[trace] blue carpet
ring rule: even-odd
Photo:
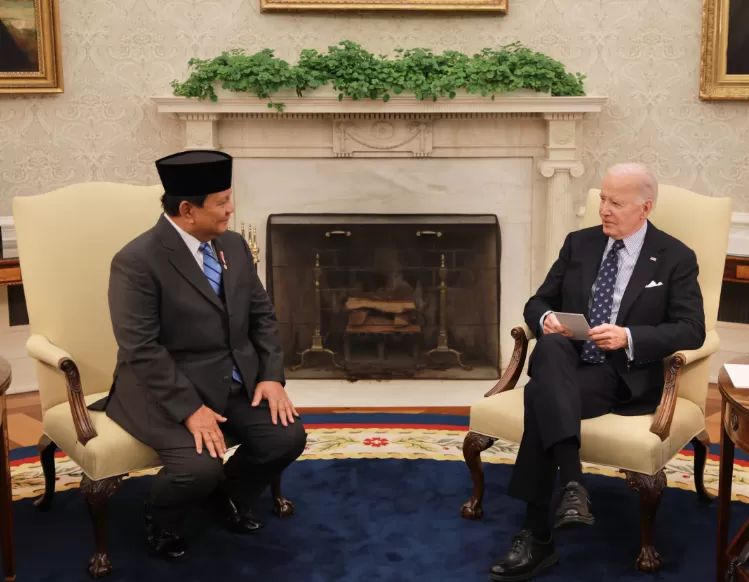
[[[199,512],[192,521],[189,535],[190,555],[184,562],[170,564],[149,556],[143,536],[141,509],[152,478],[127,479],[111,505],[110,535],[113,581],[161,582],[168,580],[202,581],[226,580],[330,582],[334,581],[461,582],[486,580],[486,570],[521,523],[523,505],[504,495],[511,469],[509,465],[487,465],[486,518],[472,523],[459,517],[459,506],[470,496],[471,480],[463,462],[361,459],[296,462],[284,475],[284,493],[295,502],[298,514],[282,521],[270,515],[270,496],[265,495],[257,512],[268,525],[258,536],[244,537],[228,534]],[[666,489],[658,517],[655,542],[663,560],[662,572],[651,578],[633,570],[639,547],[638,497],[622,479],[587,475],[598,523],[591,529],[563,532],[557,537],[561,564],[538,580],[550,582],[599,582],[613,580],[651,580],[705,582],[714,578],[717,505],[699,505],[695,494],[678,489]],[[59,492],[50,513],[37,513],[29,499],[14,503],[19,581],[75,582],[86,580],[85,567],[92,550],[92,535],[83,499],[77,490]],[[733,530],[749,516],[749,506],[736,503],[733,509]]]

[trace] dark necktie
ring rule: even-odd
[[[204,273],[209,283],[218,296],[221,297],[222,279],[222,271],[220,265],[214,256],[210,243],[202,243],[199,248],[203,255],[203,267]],[[235,381],[244,384],[241,375],[235,365],[232,372],[232,376]]]
[[[610,323],[615,285],[618,272],[618,253],[624,246],[623,240],[615,240],[599,270],[595,285],[595,290],[589,313],[589,326],[593,328],[605,323]],[[581,355],[582,361],[589,363],[604,363],[606,358],[605,352],[601,351],[592,340],[587,340],[584,345]]]

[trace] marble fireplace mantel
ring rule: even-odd
[[[220,91],[217,103],[179,97],[154,97],[158,112],[177,116],[185,125],[185,149],[220,149],[241,158],[531,158],[537,171],[533,183],[533,284],[555,258],[567,233],[578,227],[575,207],[576,194],[570,181],[584,173],[580,160],[581,138],[580,123],[585,114],[600,113],[607,97],[556,97],[530,92],[511,93],[492,100],[465,94],[435,102],[395,95],[389,102],[339,100],[335,94],[318,91],[314,94],[300,98],[293,94],[277,95],[276,100],[284,103],[284,114],[268,108],[268,101]],[[241,200],[237,211],[241,215]]]

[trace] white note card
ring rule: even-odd
[[[749,365],[737,364],[725,364],[724,367],[732,382],[735,388],[740,389],[749,389]]]
[[[572,334],[571,339],[578,340],[587,340],[587,333],[590,328],[588,323],[584,315],[577,313],[572,313],[554,312],[554,314],[561,325],[565,326]]]

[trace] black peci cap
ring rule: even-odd
[[[177,153],[160,159],[155,162],[166,195],[180,197],[194,197],[207,195],[227,190],[231,187],[232,179],[232,156],[223,152],[212,150],[191,150]]]

